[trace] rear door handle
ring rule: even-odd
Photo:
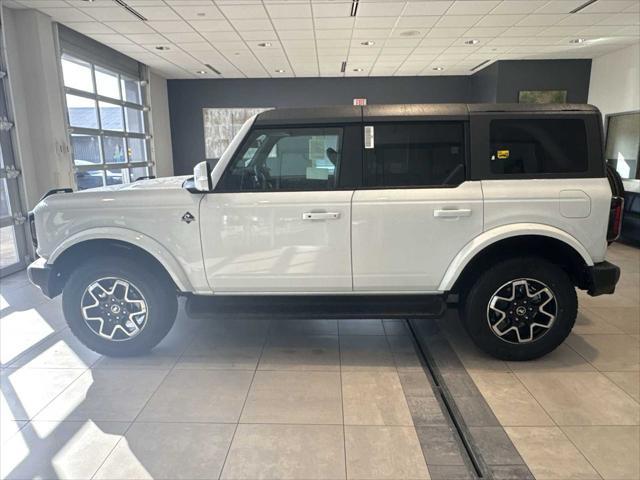
[[[471,209],[435,209],[433,213],[434,217],[443,218],[448,218],[467,217],[471,216]]]
[[[302,220],[331,220],[340,218],[340,212],[306,212],[302,214]]]

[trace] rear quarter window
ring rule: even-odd
[[[490,141],[489,158],[491,174],[501,176],[522,175],[585,173],[589,167],[589,152],[585,122],[580,119],[495,119],[490,121],[489,131]]]

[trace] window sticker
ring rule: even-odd
[[[497,158],[500,159],[508,159],[510,154],[509,150],[498,150],[497,153]]]

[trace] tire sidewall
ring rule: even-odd
[[[464,310],[464,323],[473,341],[486,352],[498,358],[508,360],[528,360],[540,357],[554,350],[566,339],[574,325],[577,312],[577,299],[575,289],[566,273],[559,267],[541,258],[510,259],[496,265],[482,274],[469,292]],[[493,333],[487,319],[487,307],[492,296],[500,287],[509,282],[521,278],[528,278],[542,282],[553,292],[557,305],[556,318],[551,328],[540,338],[530,343],[516,344],[506,342]]]
[[[71,275],[63,291],[62,300],[65,318],[73,334],[85,345],[96,352],[110,356],[130,356],[145,353],[156,345],[170,330],[174,322],[177,311],[177,296],[167,283],[152,271],[139,266],[133,261],[116,257],[103,257],[95,261],[89,262],[79,267]],[[91,330],[84,320],[81,309],[81,301],[87,286],[99,279],[108,277],[116,277],[131,283],[143,296],[147,305],[147,319],[143,329],[133,338],[123,341],[112,341],[101,337]]]

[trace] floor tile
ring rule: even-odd
[[[342,371],[342,385],[344,409],[344,424],[349,425],[413,425],[411,415],[397,373],[382,371]]]
[[[474,380],[483,396],[502,425],[507,426],[537,426],[554,425],[552,420],[514,374],[505,373],[487,372],[474,375]]]
[[[73,368],[86,369],[90,367],[101,358],[101,356],[85,347],[67,328],[47,338],[47,340],[36,346],[17,358],[11,364],[11,368]]]
[[[604,371],[640,371],[640,344],[637,340],[626,335],[587,335],[583,336],[571,334],[566,341],[570,346],[599,370]]]
[[[152,370],[89,370],[84,373],[36,416],[36,420],[80,420],[131,421],[135,418],[166,375],[166,371]]]
[[[590,309],[581,307],[578,313],[575,324],[571,332],[582,335],[597,334],[625,334],[622,330],[610,323],[606,321],[599,315],[595,313]]]
[[[428,465],[464,466],[465,465],[457,435],[449,425],[443,426],[428,426],[424,427],[420,426],[415,429],[419,438],[424,456]]]
[[[338,335],[310,335],[308,336],[277,336],[269,338],[260,359],[258,370],[289,370],[320,371],[338,371],[340,367]]]
[[[394,336],[399,335],[406,336],[411,335],[410,331],[405,320],[391,319],[383,319],[383,327],[386,335],[390,336]]]
[[[563,430],[571,440],[605,480],[637,480],[640,476],[640,427],[632,427],[602,426],[592,427],[563,427]]]
[[[589,310],[608,323],[628,334],[640,334],[640,306],[637,305],[629,307],[618,306],[608,307],[601,307],[595,306],[589,307]],[[636,284],[636,304],[637,302],[637,291],[639,287]]]
[[[212,422],[225,423],[238,421],[253,375],[253,371],[239,370],[173,370],[165,379],[144,408],[137,420],[142,421],[197,422]]]
[[[599,372],[548,372],[540,373],[522,372],[516,374],[533,396],[558,425],[637,425],[640,421],[639,405],[612,382]]]
[[[509,439],[502,426],[494,427],[470,427],[469,431],[472,437],[478,452],[487,464],[492,465],[524,465],[524,462]]]
[[[442,411],[442,407],[435,396],[414,396],[416,397],[407,396],[406,399],[413,423],[416,426],[442,426],[447,424],[447,420]]]
[[[139,369],[149,369],[169,371],[177,362],[177,356],[165,356],[153,351],[147,354],[131,357],[102,357],[91,367],[94,369],[128,369],[132,368]]]
[[[342,371],[369,370],[378,370],[383,369],[395,371],[396,367],[387,340],[386,336],[372,336],[344,335],[339,338],[340,344],[340,354]]]
[[[350,320],[339,320],[338,325],[339,335],[386,335],[383,327],[382,320],[378,319],[352,319]]]
[[[257,371],[253,381],[241,418],[241,423],[277,423],[300,424],[342,424],[342,403],[340,377],[340,372],[303,372],[281,371]]]
[[[408,479],[426,479],[430,478],[415,430],[411,427],[381,427],[359,426],[345,426],[346,457],[347,461],[347,475],[349,479],[391,479],[395,480]]]
[[[0,445],[10,438],[24,426],[28,422],[25,420],[21,420],[17,421],[15,420],[5,419],[0,417]]]
[[[293,480],[308,479],[345,479],[345,461],[343,427],[330,425],[257,425],[239,424],[221,476],[222,479],[289,479]]]
[[[583,357],[573,349],[567,343],[563,343],[550,353],[540,358],[531,361],[511,362],[506,362],[513,372],[517,372],[570,371],[596,371],[596,369]]]
[[[619,387],[623,390],[638,402],[640,403],[640,373],[636,372],[603,372],[605,376],[615,383]]]
[[[32,418],[43,408],[83,374],[83,369],[7,369],[1,373],[0,380],[2,401],[0,403],[0,417],[9,420],[28,420]]]
[[[134,423],[95,475],[95,479],[109,480],[136,479],[157,479],[176,480],[217,479],[220,473],[236,427],[232,424],[180,423]]]
[[[176,365],[177,369],[233,369],[254,370],[258,363],[265,339],[261,336],[222,336],[198,335],[186,349]]]
[[[21,311],[17,311],[3,312],[0,324],[0,365],[7,366],[30,349],[34,347],[40,342],[44,342],[47,338],[55,333],[56,329],[49,324],[38,312],[35,308],[28,308],[27,310]]]
[[[44,427],[51,432],[43,439],[34,433],[15,435],[3,445],[0,455],[1,474],[3,479],[88,479],[92,476],[116,444],[127,427],[128,423],[89,421],[54,423],[54,427]]]
[[[584,457],[558,427],[508,427],[504,429],[537,480],[576,480],[599,479],[599,475]]]
[[[272,320],[269,332],[270,336],[289,335],[338,335],[338,327],[337,320],[300,319],[294,320]]]
[[[432,480],[474,480],[475,477],[466,466],[462,465],[458,466],[440,465],[428,465],[429,473]]]

